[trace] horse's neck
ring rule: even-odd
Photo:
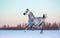
[[[29,19],[34,19],[36,17],[31,13],[28,15]]]

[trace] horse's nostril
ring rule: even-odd
[[[25,13],[24,14],[25,16]]]

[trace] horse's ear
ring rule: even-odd
[[[29,11],[28,7],[26,10]]]

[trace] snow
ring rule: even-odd
[[[40,30],[33,30],[35,31],[27,30],[26,32],[23,30],[0,30],[0,38],[60,38],[60,30],[44,30],[42,35],[41,33],[40,35]]]

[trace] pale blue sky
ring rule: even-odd
[[[27,20],[27,16],[24,16],[23,14],[27,8],[31,9],[29,10],[32,11],[34,15],[38,17],[38,16],[42,16],[43,13],[47,14],[47,19],[45,19],[49,22],[56,22],[54,21],[59,22],[60,22],[60,0],[0,0],[0,25],[8,24],[12,25],[16,25],[20,23],[24,23],[27,22],[28,18]]]

